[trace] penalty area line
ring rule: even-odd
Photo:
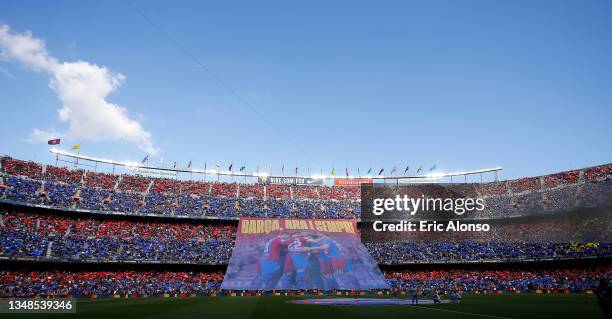
[[[433,308],[435,307],[427,307],[416,305],[412,305],[412,307],[414,307],[424,309],[440,311],[445,312],[453,313],[470,315],[475,316],[492,318],[503,319],[511,319],[513,318],[497,316],[482,314],[466,312],[452,310]]]

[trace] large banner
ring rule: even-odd
[[[358,187],[362,185],[363,184],[373,184],[373,179],[369,178],[355,178],[353,179],[335,179],[334,182],[334,186],[353,187]]]
[[[361,242],[355,220],[282,219],[241,218],[237,234],[236,243],[221,288],[227,290],[279,290],[310,289],[331,290],[335,289],[350,290],[363,290],[389,287],[375,261]]]

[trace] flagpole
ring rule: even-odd
[[[192,160],[190,160],[188,167],[189,165],[189,169],[191,169],[190,174],[190,178],[193,182],[193,169],[191,168]]]

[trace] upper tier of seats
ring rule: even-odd
[[[360,187],[247,184],[155,178],[123,174],[119,175],[101,173],[58,167],[4,157],[1,158],[0,199],[51,206],[60,208],[118,212],[128,214],[139,214],[201,218],[236,218],[241,216],[262,217],[340,218],[360,218]],[[470,218],[496,218],[576,208],[580,206],[597,206],[609,204],[612,197],[612,164],[536,177],[531,177],[493,183],[438,185],[423,189],[431,196],[437,192],[456,193],[485,198],[486,211],[470,215]]]

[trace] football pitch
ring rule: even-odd
[[[289,303],[290,300],[309,298],[310,297],[233,297],[169,298],[121,299],[77,300],[77,314],[22,314],[10,315],[2,314],[2,318],[41,318],[45,317],[60,318],[109,318],[116,319],[127,318],[131,319],[142,318],[277,318],[297,319],[354,318],[536,318],[604,318],[597,305],[595,296],[589,295],[525,295],[466,295],[460,304],[425,305],[419,306],[350,306],[304,305]]]

